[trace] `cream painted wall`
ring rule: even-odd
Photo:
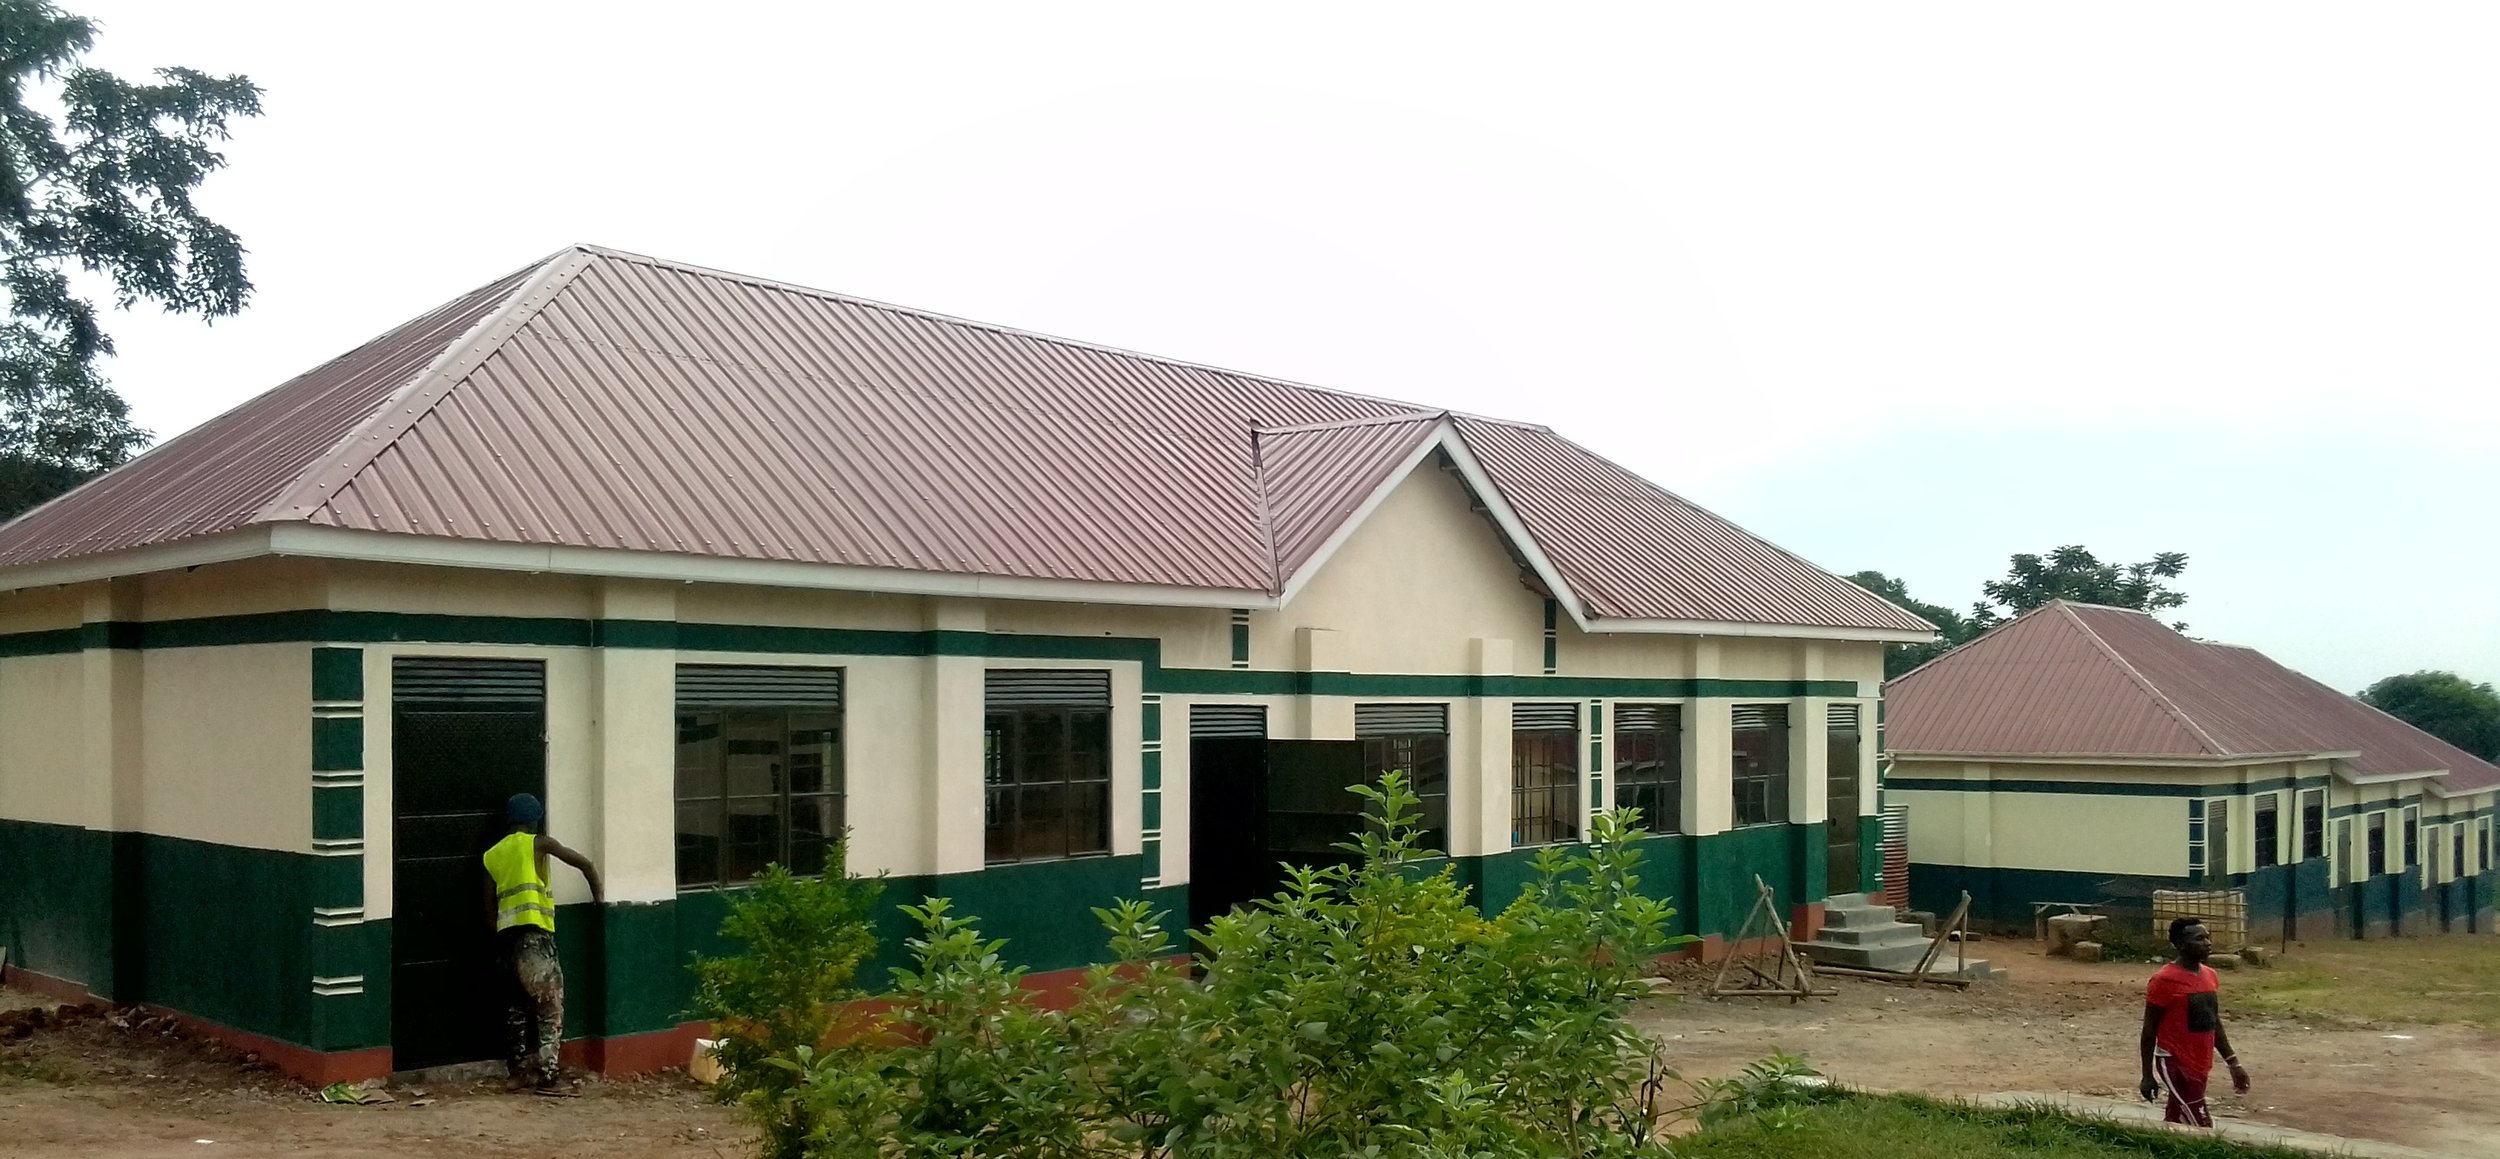
[[[1344,542],[1296,598],[1281,611],[1251,616],[1253,665],[1288,669],[1296,652],[1296,630],[1306,628],[1330,629],[1341,635],[1337,656],[1344,670],[1377,673],[1467,673],[1472,669],[1471,639],[1504,639],[1520,643],[1514,662],[1540,672],[1544,601],[1524,586],[1492,523],[1471,510],[1465,488],[1444,472],[1426,467],[1414,470]]]
[[[226,647],[164,649],[121,655],[142,659],[139,704],[117,706],[120,711],[138,710],[140,722],[139,828],[147,832],[214,843],[293,852],[311,851],[310,648],[299,643]]]
[[[2187,870],[2187,801],[2179,798],[2028,793],[1993,793],[1991,831],[1995,867],[2155,876],[2180,876]]]
[[[75,654],[0,658],[0,817],[54,824],[110,828],[110,813],[98,811],[92,790],[81,773],[83,739],[80,726],[85,683],[84,656]]]
[[[730,585],[677,584],[676,616],[684,622],[915,631],[924,627],[924,599],[916,596],[785,589]]]
[[[1922,863],[2174,877],[2186,873],[2187,799],[2078,793],[1985,792],[1973,787],[1962,791],[1890,789],[1892,802],[1908,807],[1910,859]],[[2121,770],[1905,759],[1894,762],[1891,777],[1961,781],[1979,786],[1994,778],[2021,780],[2122,781]],[[2136,774],[2137,783],[2152,779],[2147,772]]]
[[[14,633],[78,628],[82,622],[87,589],[101,585],[82,585],[78,587],[47,588],[0,593],[0,632]]]
[[[453,614],[564,618],[587,618],[595,614],[600,581],[591,578],[484,570],[336,561],[329,565],[327,606],[332,609],[429,614]]]
[[[1034,601],[994,600],[986,602],[986,619],[991,632],[1071,636],[1150,637],[1160,640],[1161,663],[1171,667],[1228,668],[1231,656],[1231,622],[1229,610],[1202,608],[1123,607],[1087,604],[1057,604]],[[1254,629],[1253,667],[1287,667],[1289,659],[1282,655],[1260,655]]]
[[[317,606],[328,575],[329,565],[317,560],[265,558],[202,565],[193,570],[152,573],[139,581],[141,609],[147,621],[269,613]]]

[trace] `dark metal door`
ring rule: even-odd
[[[511,794],[545,794],[545,704],[543,664],[536,661],[401,658],[394,663],[392,769],[394,811],[392,1033],[395,1068],[408,1069],[499,1057],[507,983],[500,972],[491,910],[487,907],[482,853],[507,832],[502,811]]]
[[[1354,840],[1364,824],[1366,801],[1350,789],[1366,782],[1363,741],[1269,741],[1265,785],[1263,846],[1258,855],[1263,878],[1256,895],[1271,893],[1286,880],[1280,863],[1311,867],[1353,863],[1355,857],[1335,847]]]
[[[1198,927],[1259,895],[1276,878],[1265,845],[1264,787],[1269,741],[1258,737],[1206,737],[1191,739],[1189,924]]]
[[[1864,889],[1862,870],[1862,827],[1860,823],[1859,733],[1853,728],[1844,731],[1836,728],[1829,734],[1827,776],[1827,894],[1858,893]]]

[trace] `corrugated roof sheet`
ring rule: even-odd
[[[295,521],[378,532],[977,574],[1276,592],[1420,440],[1447,421],[1590,616],[1923,631],[1924,622],[1537,427],[1480,419],[1059,339],[622,253],[579,246],[473,293],[234,410],[0,531],[0,567],[107,552],[263,523]]]
[[[263,518],[265,508],[309,467],[374,418],[379,407],[510,296],[531,271],[524,270],[473,291],[242,404],[0,528],[0,567],[115,551],[240,528]]]
[[[2174,758],[2198,760],[2351,753],[2344,766],[2359,777],[2436,772],[2451,793],[2500,786],[2500,768],[2246,648],[2190,639],[2142,612],[2054,600],[1887,684],[1887,746],[1898,753],[2093,758]]]
[[[1424,413],[1330,425],[1254,432],[1259,476],[1274,548],[1275,570],[1280,580],[1294,575],[1390,475],[1429,438],[1447,415]]]

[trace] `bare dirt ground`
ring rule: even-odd
[[[501,1092],[498,1084],[446,1087],[390,1086],[393,1102],[370,1105],[325,1104],[314,1092],[212,1042],[196,1040],[140,1017],[118,1021],[101,1013],[63,1023],[55,1015],[23,1037],[14,1031],[26,1002],[0,1000],[0,1010],[22,1009],[0,1017],[0,1155],[15,1157],[93,1156],[99,1159],[284,1155],[377,1159],[389,1157],[600,1155],[636,1159],[739,1159],[751,1153],[743,1126],[678,1073],[626,1081],[589,1080],[579,1098],[559,1099]]]
[[[591,1081],[577,1100],[503,1094],[493,1086],[390,1088],[394,1103],[363,1106],[329,1105],[249,1059],[141,1018],[87,1017],[15,1033],[21,1010],[0,1015],[0,1152],[10,1156],[127,1159],[220,1154],[386,1157],[598,1155],[648,1159],[736,1159],[749,1154],[744,1127],[676,1073],[632,1081]],[[1777,1048],[1799,1054],[1843,1082],[1866,1088],[1975,1096],[2017,1092],[2124,1099],[2133,1097],[2142,982],[2151,966],[2046,960],[2020,943],[1986,942],[1985,955],[2012,969],[2011,978],[1963,992],[1837,979],[1837,998],[1808,1000],[1669,998],[1645,1004],[1638,1020],[1665,1041],[1678,1068],[1689,1077],[1725,1076]],[[2463,1026],[2333,1026],[2234,1017],[2233,1040],[2257,1082],[2246,1099],[2219,1092],[2216,1109],[2225,1116],[2457,1155],[2500,1155],[2500,1035]],[[1707,975],[1687,970],[1678,981],[1697,992]],[[0,995],[0,1012],[27,1005],[19,995]],[[2224,976],[2224,1010],[2229,1018],[2232,975]]]
[[[1808,1000],[1675,998],[1648,1004],[1639,1022],[1665,1041],[1675,1065],[1688,1076],[1728,1075],[1775,1048],[1806,1056],[1816,1068],[1853,1087],[1953,1096],[2022,1092],[2134,1099],[2144,982],[2153,966],[2045,958],[2027,943],[1975,943],[1972,951],[2010,969],[2010,978],[1961,991],[1834,978],[1837,998]],[[2213,1101],[2218,1115],[2341,1136],[2377,1140],[2453,1155],[2500,1155],[2500,1035],[2463,1026],[2333,1026],[2233,1017],[2231,1003],[2233,977],[2222,976],[2223,1011],[2234,1046],[2253,1074],[2251,1094],[2233,1096],[2217,1070]],[[1708,975],[1680,974],[1697,993]]]

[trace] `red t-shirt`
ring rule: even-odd
[[[2148,981],[2147,1003],[2164,1011],[2156,1031],[2156,1051],[2174,1058],[2183,1073],[2200,1076],[2210,1073],[2218,1024],[2218,975],[2210,966],[2200,966],[2192,974],[2174,962],[2163,965]]]

